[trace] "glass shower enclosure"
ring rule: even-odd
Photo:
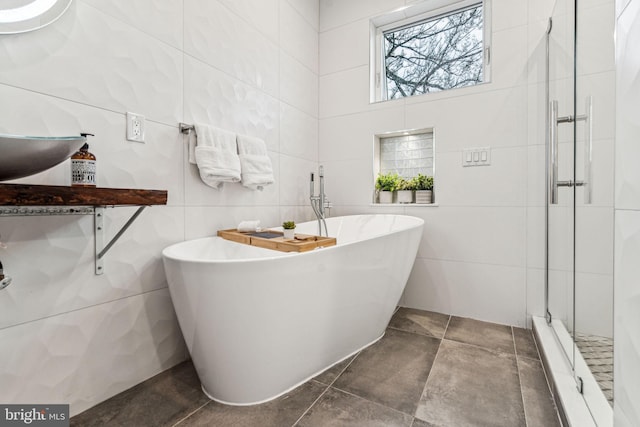
[[[614,1],[558,0],[548,26],[546,40],[547,61],[546,80],[546,249],[546,319],[556,336],[573,371],[577,392],[581,394],[598,426],[612,425],[613,385],[613,235],[614,213],[613,200],[615,103],[614,24]]]

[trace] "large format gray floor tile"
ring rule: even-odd
[[[343,426],[356,427],[360,426],[365,427],[410,427],[413,420],[412,416],[394,410],[342,391],[330,388],[299,422],[296,426],[305,427],[334,427]]]
[[[353,360],[355,356],[352,356],[333,366],[315,377],[314,378],[315,380],[327,385],[331,385],[336,378],[340,375]]]
[[[450,316],[444,314],[402,307],[395,313],[390,322],[389,327],[401,330],[439,338],[443,338]]]
[[[362,351],[339,378],[334,382],[333,386],[364,398],[390,407],[403,412],[413,415],[436,354],[440,340],[434,338],[392,329],[388,329],[384,337],[377,343]]]
[[[464,343],[471,344],[492,350],[515,354],[514,344],[511,327],[482,321],[452,316],[445,335],[446,339],[452,340]]]
[[[519,357],[518,362],[524,407],[528,426],[560,427],[557,411],[550,393],[541,362],[533,359]]]
[[[515,355],[492,351],[475,346],[447,340],[443,340],[416,412],[415,417],[441,427],[473,426],[478,427],[511,427],[526,426]]]
[[[292,426],[304,413],[322,393],[328,387],[314,381],[310,381],[275,400],[263,404],[251,406],[233,406],[223,405],[213,401],[179,424],[178,427],[197,426],[218,426],[251,427],[259,426],[268,427],[283,427]]]
[[[520,357],[527,357],[532,359],[539,360],[539,356],[537,348],[533,336],[533,332],[530,330],[521,328],[513,327],[513,331],[516,351],[516,354]]]
[[[138,427],[151,426],[171,426],[210,400],[202,393],[197,375],[191,362],[185,362],[150,379],[72,418],[70,425],[75,426],[134,426]]]

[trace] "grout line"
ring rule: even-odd
[[[209,400],[199,407],[187,415],[183,418],[176,422],[172,427],[178,426],[178,425],[186,420],[191,416],[212,402],[213,401]]]
[[[521,378],[521,371],[519,358],[516,354],[515,360],[516,362],[516,368],[518,381],[519,385],[520,395],[520,400],[522,403],[523,412],[525,421],[525,426],[529,427],[528,426],[529,424],[529,418],[527,415],[527,410],[524,401],[524,396],[522,383]]]
[[[340,372],[333,380],[329,385],[326,385],[326,388],[323,392],[304,412],[293,425],[292,427],[297,425],[300,421],[311,409],[320,399],[332,386],[337,380],[347,369],[353,362],[358,356],[362,350],[353,356],[351,360]],[[325,384],[316,380],[314,380],[320,384],[325,385]]]
[[[315,399],[312,403],[301,415],[292,425],[292,427],[294,427],[298,425],[298,424],[302,419],[315,405],[326,393],[329,390],[330,386],[326,386],[325,390]]]
[[[408,413],[403,412],[394,408],[375,401],[366,398],[345,390],[335,387],[329,387],[337,391],[357,398],[373,404],[380,407],[393,411],[399,414],[406,415],[411,416],[409,417],[415,418],[414,416]]]

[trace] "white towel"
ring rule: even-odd
[[[242,232],[253,232],[258,231],[260,223],[260,220],[244,220],[246,221],[241,221],[239,225],[237,227],[237,231]]]
[[[236,137],[235,133],[220,129],[204,124],[195,124],[197,136],[197,145],[195,148],[195,159],[199,170],[200,176],[204,183],[219,190],[224,182],[239,182],[241,177],[240,172],[240,160],[237,153]]]
[[[272,165],[264,141],[258,138],[244,135],[237,135],[237,142],[241,168],[242,185],[250,189],[263,191],[264,186],[274,183],[274,179]]]

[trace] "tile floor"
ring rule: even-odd
[[[613,391],[613,339],[609,338],[577,333],[575,337],[576,344],[579,349],[581,354],[609,403],[613,407],[614,400]]]
[[[186,362],[156,376],[71,419],[71,426],[258,426],[262,427],[275,426],[361,426],[454,427],[471,426],[512,427],[559,426],[557,412],[551,397],[531,331],[523,329],[401,307],[393,317],[385,335],[380,341],[274,401],[252,407],[235,407],[222,405],[205,398],[191,362]]]

